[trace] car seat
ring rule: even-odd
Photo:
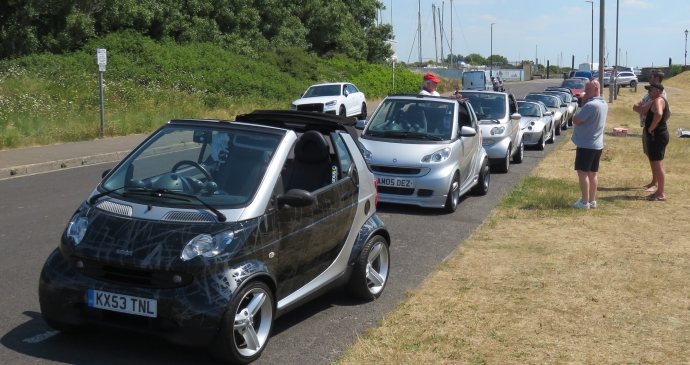
[[[324,136],[317,131],[308,131],[301,136],[295,145],[294,150],[294,161],[284,173],[284,180],[285,192],[294,189],[301,189],[311,192],[329,184],[331,180],[331,173],[332,169],[329,150],[329,146]]]
[[[249,197],[259,183],[266,165],[265,159],[265,152],[261,150],[252,149],[235,146],[229,153],[226,159],[220,166],[214,180],[218,185],[219,190],[224,191],[230,195]]]
[[[407,112],[405,116],[406,121],[408,122],[412,130],[419,132],[427,132],[427,122],[425,114],[423,109],[419,105],[413,104],[408,107]]]

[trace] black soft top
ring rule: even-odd
[[[354,117],[347,117],[321,113],[303,111],[285,110],[257,110],[247,114],[241,114],[236,117],[235,121],[272,126],[275,127],[288,129],[303,133],[310,130],[316,130],[322,132],[332,132],[338,130],[343,130],[348,132],[357,143],[358,135],[354,127],[358,120]]]

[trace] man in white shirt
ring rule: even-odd
[[[436,90],[437,85],[441,81],[432,73],[426,73],[423,78],[422,89],[419,93],[420,95],[435,96],[441,96]],[[454,94],[449,97],[456,99],[462,99],[462,95],[457,93]]]

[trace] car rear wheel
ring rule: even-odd
[[[635,88],[637,83],[636,81],[631,81],[629,85],[631,88]]]
[[[346,109],[344,105],[341,105],[339,111],[339,115],[342,116],[346,116]]]
[[[561,131],[561,122],[559,121],[555,128],[555,132],[554,130],[555,135],[560,135]]]
[[[456,172],[452,180],[448,193],[446,203],[444,207],[444,211],[451,213],[456,211],[459,201],[460,180],[458,171]]]
[[[253,281],[243,287],[239,292],[235,294],[224,316],[219,330],[210,348],[211,354],[220,360],[236,364],[247,364],[256,360],[265,348],[272,330],[275,307],[275,302],[272,292],[266,284],[260,281]]]
[[[513,163],[519,164],[523,162],[524,156],[524,141],[521,141],[519,147],[517,152],[516,150],[516,154],[513,157]]]
[[[547,143],[551,144],[555,142],[555,132],[552,130],[549,138],[545,141],[544,140],[544,144]]]
[[[365,244],[354,266],[351,278],[346,287],[347,292],[352,296],[364,300],[371,301],[379,298],[386,285],[390,267],[390,257],[388,243],[383,237],[378,235],[369,239]]]
[[[361,111],[359,117],[360,120],[365,120],[367,116],[367,107],[365,102],[363,102],[361,107]]]
[[[490,168],[487,160],[484,160],[481,166],[478,179],[477,185],[473,189],[473,193],[483,196],[487,194],[489,190],[490,184]]]

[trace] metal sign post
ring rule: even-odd
[[[103,72],[106,72],[107,58],[106,49],[97,49],[97,62],[99,69],[99,82],[100,104],[100,131],[101,137],[104,137],[104,121],[103,84]]]

